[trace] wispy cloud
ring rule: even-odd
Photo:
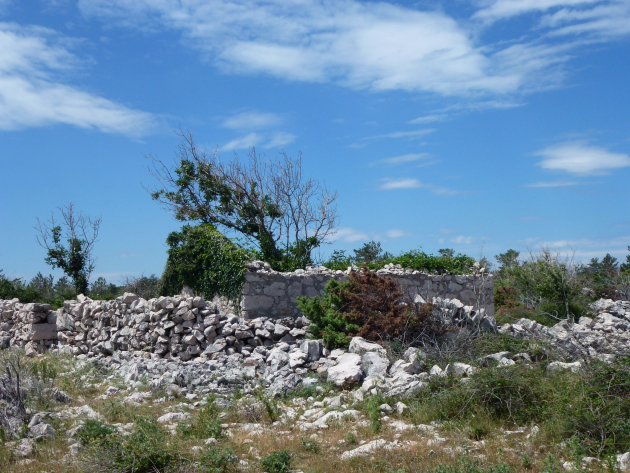
[[[110,133],[118,133],[135,137],[147,134],[157,125],[157,119],[150,113],[132,109],[64,82],[67,76],[79,66],[79,60],[64,46],[72,42],[50,29],[39,27],[26,27],[11,23],[0,23],[0,121],[0,130],[12,130],[56,124],[63,124]]]
[[[587,185],[600,184],[600,181],[585,182],[573,181],[543,181],[539,182],[533,183],[523,185],[522,187],[531,188],[544,188],[565,187]]]
[[[423,130],[405,131],[395,132],[384,134],[374,136],[365,138],[366,139],[371,139],[392,138],[396,139],[401,138],[416,138],[432,133],[436,131],[436,129],[421,129]]]
[[[531,12],[536,11],[540,12],[554,8],[589,4],[600,3],[601,0],[497,0],[486,2],[487,6],[476,12],[473,16],[473,18],[489,19],[493,20],[509,18]]]
[[[473,243],[474,242],[474,238],[470,236],[459,235],[459,236],[450,239],[450,242],[456,244],[465,245],[469,245]]]
[[[459,191],[421,182],[418,178],[384,178],[379,189],[384,190],[395,190],[406,189],[421,188],[429,190],[432,194],[442,196],[452,196],[464,194],[468,194],[468,191]]]
[[[284,146],[294,142],[296,138],[296,136],[290,133],[282,132],[276,132],[271,138],[269,142],[264,145],[264,148],[268,149],[272,148],[276,148]]]
[[[248,135],[241,137],[235,139],[230,141],[220,148],[221,151],[233,151],[241,149],[247,149],[255,146],[264,140],[263,136],[257,133],[249,133]]]
[[[593,257],[603,257],[607,252],[618,258],[625,258],[628,253],[628,247],[630,244],[630,235],[623,235],[614,237],[596,239],[586,238],[561,240],[543,241],[537,244],[537,248],[548,248],[555,251],[565,252],[570,255],[574,255],[579,260],[587,260]]]
[[[421,91],[450,96],[502,95],[541,89],[561,83],[565,75],[557,69],[570,57],[568,50],[576,50],[585,43],[568,38],[564,48],[557,47],[549,37],[553,34],[577,34],[603,37],[607,29],[619,35],[628,34],[629,15],[625,1],[533,0],[500,0],[481,3],[472,19],[480,21],[481,30],[493,21],[532,12],[541,15],[551,12],[556,16],[546,19],[527,33],[499,43],[483,43],[481,35],[471,33],[469,18],[458,20],[438,10],[428,11],[393,3],[344,0],[333,2],[288,2],[280,0],[253,0],[247,3],[219,0],[210,3],[197,1],[109,0],[79,0],[78,5],[84,16],[111,22],[136,30],[159,32],[166,28],[179,32],[187,45],[198,50],[216,66],[226,73],[249,74],[265,74],[292,81],[331,82],[356,89]]]
[[[389,178],[384,180],[380,187],[383,190],[392,190],[405,189],[420,188],[424,186],[422,182],[416,178],[399,178],[397,179]]]
[[[608,173],[613,170],[630,167],[630,158],[627,154],[611,152],[604,148],[589,145],[582,141],[572,141],[551,146],[534,153],[535,156],[539,156],[544,158],[537,164],[544,169],[556,171],[561,171],[576,175],[588,176],[589,175],[603,175]]]
[[[346,242],[353,242],[369,240],[371,238],[367,233],[356,230],[355,229],[342,227],[336,230],[334,237],[333,235],[334,240],[340,240]]]
[[[426,165],[435,163],[436,161],[431,159],[430,155],[426,153],[417,153],[415,154],[407,154],[379,160],[374,162],[373,164],[377,164],[391,166],[414,163],[422,165]]]
[[[408,122],[408,124],[421,124],[437,122],[443,121],[449,118],[449,114],[434,114],[430,115],[427,115],[419,117]]]
[[[282,124],[284,119],[275,113],[252,111],[248,111],[239,113],[224,120],[222,124],[223,127],[233,129],[241,129],[250,130],[271,128]]]
[[[386,230],[386,235],[388,238],[395,239],[405,237],[410,235],[410,233],[400,229],[392,229],[387,231]]]

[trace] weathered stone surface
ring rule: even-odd
[[[334,383],[339,386],[348,386],[359,383],[363,377],[363,372],[361,366],[361,358],[358,354],[352,353],[346,353],[338,358],[338,364],[328,369],[327,376],[328,381]]]
[[[364,353],[361,357],[361,365],[362,369],[366,376],[385,376],[390,363],[387,357],[380,352],[373,351],[375,352],[368,352]]]
[[[350,342],[348,352],[357,354],[361,357],[364,353],[373,352],[381,353],[384,357],[386,354],[386,350],[381,346],[377,344],[366,340],[360,337],[353,337]]]
[[[26,330],[26,336],[28,340],[36,341],[45,340],[57,340],[57,324],[40,323],[42,324],[33,324],[27,325]]]

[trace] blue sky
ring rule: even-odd
[[[525,251],[546,246],[572,252],[580,261],[610,253],[624,260],[630,240],[630,39],[630,0],[472,0],[401,2],[318,1],[136,0],[0,0],[0,269],[10,276],[30,278],[39,271],[51,272],[35,239],[36,217],[46,219],[55,208],[72,202],[87,214],[103,217],[95,274],[116,282],[124,275],[161,274],[166,258],[165,236],[182,226],[150,199],[143,186],[152,184],[144,154],[172,160],[179,140],[174,129],[190,130],[198,143],[229,158],[234,151],[244,155],[251,144],[274,158],[279,148],[294,156],[301,151],[306,172],[339,192],[340,227],[334,244],[324,249],[353,249],[374,238],[392,253],[420,246],[430,253],[447,246],[476,257],[481,253],[491,257],[510,248]]]

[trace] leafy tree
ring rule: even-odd
[[[519,260],[520,252],[516,251],[512,249],[510,249],[503,253],[495,256],[495,258],[499,264],[499,272],[503,272],[519,265]]]
[[[621,264],[619,269],[621,273],[630,273],[630,254],[626,256],[626,262]],[[628,250],[630,253],[630,246],[628,246]]]
[[[154,273],[148,277],[142,275],[139,277],[132,277],[128,276],[124,278],[122,286],[124,291],[133,293],[147,300],[159,296],[159,279]]]
[[[439,255],[446,258],[450,258],[454,257],[455,253],[455,250],[453,249],[442,249],[438,250],[438,252]]]
[[[230,162],[224,163],[219,160],[217,151],[211,154],[199,149],[190,134],[180,133],[183,139],[177,151],[178,164],[173,168],[150,156],[153,161],[152,173],[158,182],[158,186],[150,190],[152,197],[173,213],[178,220],[204,223],[218,226],[223,231],[237,232],[254,245],[259,255],[275,269],[283,271],[306,267],[312,263],[311,254],[314,249],[322,245],[337,225],[338,218],[335,205],[337,195],[315,180],[305,178],[302,171],[301,156],[293,160],[282,151],[278,160],[271,161],[252,148],[245,163],[236,154]]]
[[[579,274],[579,268],[571,258],[563,258],[557,253],[553,253],[547,249],[543,249],[540,254],[530,254],[530,258],[526,261],[509,266],[505,264],[515,260],[507,258],[503,263],[504,267],[503,284],[516,290],[524,306],[536,308],[555,318],[562,318],[572,319],[579,315],[582,311],[581,305],[583,296],[582,291],[583,284]]]
[[[119,294],[119,289],[116,285],[112,283],[108,283],[104,277],[100,277],[90,285],[90,297],[93,299],[99,299],[106,300],[115,298]]]
[[[53,269],[60,268],[66,275],[70,277],[77,293],[82,294],[88,293],[88,285],[89,277],[94,268],[95,260],[92,254],[93,247],[97,239],[102,218],[94,219],[85,216],[80,212],[76,212],[72,203],[67,206],[59,208],[63,220],[61,224],[56,221],[53,213],[48,223],[42,223],[39,219],[36,228],[39,233],[37,240],[40,245],[47,250],[46,264],[51,265]],[[62,239],[67,240],[67,247],[62,243]]]
[[[54,284],[54,279],[53,275],[45,276],[39,271],[36,276],[29,282],[28,287],[31,288],[40,294],[42,298],[49,299],[55,297]]]
[[[354,250],[355,255],[353,259],[353,263],[360,265],[364,263],[369,263],[381,259],[383,255],[383,251],[381,247],[381,243],[373,240],[366,243],[360,248]]]
[[[244,278],[244,263],[250,259],[248,252],[239,247],[223,235],[212,224],[202,224],[196,227],[184,226],[180,232],[172,232],[166,240],[169,246],[167,264],[160,282],[160,291],[162,295],[171,295],[179,293],[186,285],[209,299],[216,295],[222,295],[236,301],[240,296]]]

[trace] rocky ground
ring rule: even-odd
[[[142,351],[82,354],[75,356],[58,349],[21,359],[18,370],[26,397],[24,415],[8,409],[5,395],[0,415],[24,422],[13,434],[5,429],[0,450],[0,471],[22,472],[101,471],[271,471],[266,459],[270,453],[286,450],[291,469],[309,472],[355,471],[382,472],[425,471],[474,472],[559,471],[579,468],[597,470],[630,470],[630,456],[627,444],[586,451],[569,431],[558,434],[553,425],[541,417],[520,417],[515,408],[505,416],[487,399],[493,410],[465,416],[446,408],[453,400],[444,394],[462,391],[464,398],[484,388],[493,393],[511,375],[535,373],[557,388],[576,385],[598,360],[609,365],[624,357],[630,326],[630,303],[600,301],[593,306],[593,316],[570,325],[564,322],[548,329],[526,320],[498,328],[500,333],[477,333],[469,327],[474,314],[450,301],[444,309],[459,332],[447,348],[432,351],[412,348],[397,354],[357,337],[347,350],[326,350],[319,341],[306,339],[280,340],[236,352],[223,351],[185,361]],[[3,366],[17,366],[18,350],[9,348],[1,353]],[[5,374],[0,391],[6,393],[10,385]],[[150,457],[148,469],[141,470],[143,455]],[[465,401],[457,400],[457,410],[468,409]],[[158,463],[168,453],[169,460],[163,465]],[[117,439],[114,445],[102,439]],[[307,322],[299,330],[307,331]]]

